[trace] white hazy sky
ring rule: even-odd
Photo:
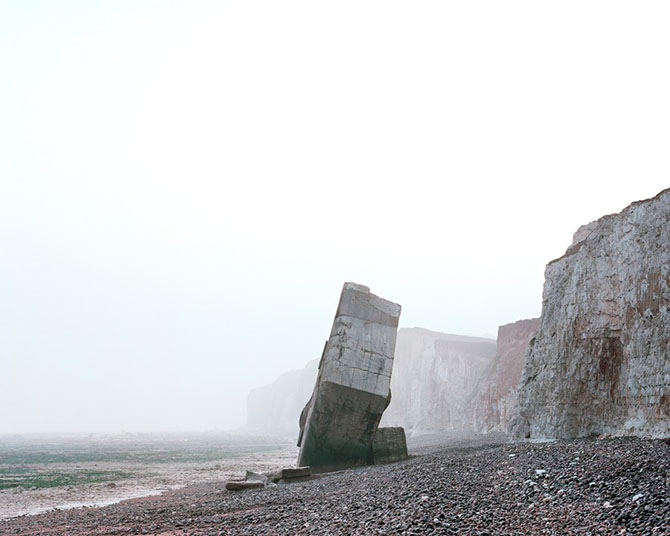
[[[578,226],[670,186],[670,6],[667,2],[417,1],[62,1],[0,0],[0,432],[216,429],[243,425],[247,391],[320,355],[344,281],[356,281],[403,305],[402,324],[461,334],[495,335],[498,325],[540,314],[544,264],[563,253]]]

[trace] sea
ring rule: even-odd
[[[294,466],[297,459],[298,450],[293,437],[255,435],[243,432],[208,431],[204,432],[85,434],[50,434],[0,435],[0,519],[33,514],[58,509],[101,506],[133,498],[156,495],[192,484],[207,482],[221,482],[242,476],[248,470],[259,472]]]

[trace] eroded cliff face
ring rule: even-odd
[[[529,342],[539,327],[539,319],[527,319],[500,326],[498,330],[496,356],[489,370],[482,379],[471,406],[472,425],[478,432],[500,431],[507,432],[513,417],[518,414],[518,388],[525,356]]]
[[[479,381],[493,361],[496,351],[496,341],[489,339],[446,334],[419,328],[403,328],[398,331],[393,377],[391,383],[391,402],[382,419],[382,426],[403,426],[407,432],[415,434],[424,432],[462,430],[471,428],[468,412],[469,405]]]
[[[550,263],[546,268],[541,325],[527,353],[519,391],[520,417],[513,423],[513,431],[521,436],[569,438],[603,434],[670,437],[670,188],[652,199],[634,203],[618,214],[606,216],[581,228],[564,256]]]

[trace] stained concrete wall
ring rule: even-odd
[[[394,462],[403,460],[408,458],[408,452],[405,432],[402,427],[379,427],[374,435],[372,447],[374,463],[377,464]]]
[[[371,294],[368,287],[352,283],[345,283],[342,292],[329,339],[325,346],[314,391],[300,418],[301,431],[298,442],[300,449],[298,464],[311,466],[314,471],[325,471],[339,468],[373,463],[372,441],[384,411],[390,400],[390,385],[398,323],[401,309],[399,305]]]

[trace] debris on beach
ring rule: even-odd
[[[255,489],[264,487],[265,485],[264,483],[257,481],[249,481],[243,480],[241,481],[231,480],[226,483],[226,489],[230,491],[234,491],[250,489]]]
[[[310,466],[284,468],[274,471],[263,473],[257,473],[250,471],[246,471],[245,480],[229,480],[226,484],[226,489],[230,491],[236,491],[250,489],[258,489],[269,485],[284,484],[311,480],[321,475],[313,475]]]

